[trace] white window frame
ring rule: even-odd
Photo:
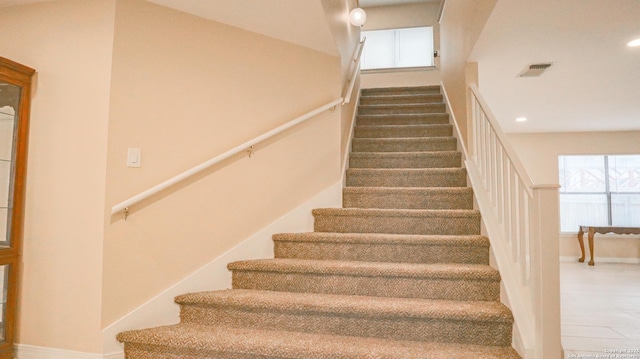
[[[421,26],[419,27],[410,27],[385,29],[362,31],[361,37],[365,38],[369,34],[375,33],[379,34],[388,33],[392,33],[393,37],[393,49],[389,50],[393,52],[393,63],[391,66],[379,67],[367,67],[367,47],[373,46],[372,42],[373,36],[370,37],[365,44],[362,57],[362,71],[369,71],[392,70],[398,70],[416,68],[426,68],[435,66],[435,58],[434,54],[435,48],[435,31],[434,26]],[[402,66],[403,59],[401,58],[402,53],[400,37],[403,30],[409,30],[411,29],[427,29],[428,34],[425,40],[426,62],[418,64],[406,66]]]
[[[581,192],[573,191],[569,192],[563,187],[561,182],[560,194],[559,192],[560,198],[568,196],[587,195],[593,195],[606,196],[607,222],[606,226],[614,226],[613,222],[612,195],[622,194],[629,195],[640,195],[640,192],[630,191],[618,191],[612,190],[609,161],[610,161],[610,157],[621,156],[625,156],[625,154],[613,154],[609,155],[573,155],[559,156],[558,161],[559,165],[563,157],[603,157],[604,166],[603,170],[604,174],[605,190],[596,192],[594,191],[587,191]],[[560,223],[561,233],[575,233],[578,231],[578,227],[569,229],[562,230],[563,226],[563,219],[561,214]],[[579,225],[596,225],[594,224],[585,222]],[[628,154],[626,155],[637,156],[640,154]],[[640,226],[640,222],[632,226]],[[560,178],[563,176],[559,172]],[[562,208],[559,209],[562,214]],[[560,205],[562,207],[562,202]]]

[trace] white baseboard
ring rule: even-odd
[[[21,359],[124,359],[124,353],[121,351],[110,354],[101,354],[72,351],[54,348],[42,347],[20,344],[15,345],[16,353],[16,358]]]
[[[601,263],[614,263],[635,264],[640,264],[640,258],[633,258],[611,257],[597,257],[596,255],[595,260],[596,264]],[[578,256],[560,256],[560,262],[577,262]],[[585,263],[589,260],[588,254]]]
[[[179,307],[174,303],[174,299],[177,295],[192,292],[226,289],[231,288],[231,274],[227,268],[227,264],[234,261],[261,258],[273,258],[273,249],[272,234],[286,232],[306,232],[313,231],[313,219],[311,209],[322,207],[342,207],[342,181],[339,181],[285,215],[244,241],[204,266],[180,282],[174,285],[114,323],[103,329],[104,353],[121,353],[123,349],[121,344],[114,338],[119,332],[136,329],[179,323]],[[23,357],[29,359],[55,359],[63,357],[44,356],[36,357]],[[65,358],[91,359],[104,357],[76,357],[70,356]],[[123,357],[112,357],[114,359]]]

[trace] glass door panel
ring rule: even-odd
[[[16,85],[0,81],[0,247],[11,247],[11,225],[12,193],[15,162],[15,142],[17,127],[17,119],[19,107],[21,88]]]
[[[14,338],[18,280],[17,276],[23,229],[26,164],[27,136],[30,102],[30,91],[31,79],[35,70],[0,57],[0,290],[0,355],[0,359],[10,359],[14,357]]]

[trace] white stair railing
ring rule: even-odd
[[[543,185],[533,183],[475,84],[470,89],[472,108],[467,159],[465,163],[476,198],[502,279],[509,306],[512,310],[526,359],[559,359],[563,357],[560,328],[559,249],[559,201],[557,184]]]

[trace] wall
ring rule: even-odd
[[[495,5],[498,0],[446,0],[440,25],[441,49],[441,66],[442,80],[447,90],[453,111],[458,121],[463,138],[468,138],[466,109],[467,95],[465,73],[469,70],[466,63],[470,53]]]
[[[106,326],[209,262],[319,192],[339,180],[340,121],[338,113],[327,112],[279,137],[277,142],[269,142],[256,146],[253,157],[239,156],[185,183],[174,187],[133,208],[126,223],[120,216],[109,217],[111,206],[150,187],[313,109],[340,97],[340,58],[138,0],[118,0],[115,25],[106,183],[104,262],[102,293],[102,325]],[[125,163],[127,147],[142,148],[142,168],[126,168]]]
[[[540,184],[547,183],[558,183],[558,155],[598,154],[636,154],[640,152],[638,141],[640,137],[640,131],[628,131],[626,132],[587,132],[507,134],[512,144],[530,175],[534,183]],[[596,235],[594,251],[596,255],[596,262],[604,258],[633,259],[640,261],[640,236],[619,236],[610,234],[605,236]],[[579,248],[575,234],[560,234],[560,255],[566,257],[579,257]]]
[[[328,25],[334,38],[336,46],[341,58],[341,73],[342,95],[347,96],[346,92],[350,82],[354,64],[353,59],[356,54],[358,44],[360,40],[360,28],[351,25],[348,20],[349,11],[356,7],[356,0],[322,0],[322,4],[326,19]],[[351,130],[353,123],[356,109],[359,90],[359,77],[356,82],[351,94],[351,102],[340,107],[341,115],[341,146],[340,148],[341,158],[345,158],[346,154],[349,150],[349,142]]]
[[[440,8],[440,2],[424,2],[426,3],[365,8],[367,15],[367,21],[363,27],[364,31],[383,29],[428,26],[434,26],[434,49],[440,49],[440,39],[438,19]],[[437,85],[441,81],[440,72],[437,68],[439,64],[439,58],[435,58],[436,68],[408,70],[399,70],[379,72],[369,70],[363,73],[361,83],[363,88],[403,86],[417,86],[430,84]]]
[[[22,279],[17,343],[62,348],[86,352],[101,352],[100,307],[104,200],[110,75],[111,67],[114,2],[100,0],[68,0],[0,9],[0,55],[37,69],[33,91],[28,166]]]

